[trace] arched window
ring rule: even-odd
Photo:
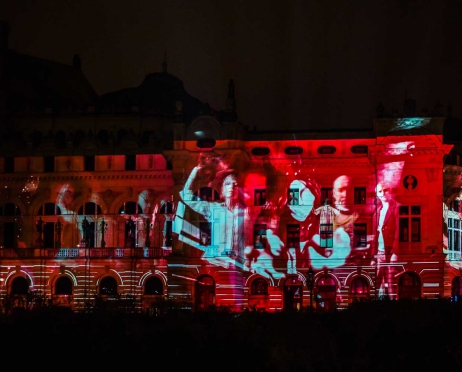
[[[13,281],[12,283],[11,290],[10,294],[17,295],[27,295],[29,291],[29,284],[26,278],[22,277],[16,277]]]
[[[268,284],[266,280],[262,278],[258,278],[254,280],[251,285],[251,294],[254,295],[267,295],[268,293]]]
[[[65,132],[61,130],[56,133],[55,140],[55,145],[57,149],[64,149],[67,147],[66,140],[66,136]]]
[[[103,129],[98,132],[97,137],[99,141],[102,145],[107,145],[109,141],[109,135],[107,130]]]
[[[333,311],[336,307],[336,284],[333,278],[329,276],[323,276],[317,280],[317,284],[316,307],[319,311]]]
[[[351,302],[357,300],[365,299],[369,298],[369,285],[367,280],[363,277],[357,277],[352,280],[352,281],[350,285],[350,298]]]
[[[169,201],[162,201],[161,203],[160,214],[172,214],[173,212],[173,203]]]
[[[455,276],[452,281],[451,294],[451,300],[454,302],[460,302],[462,293],[461,292],[462,288],[461,281],[461,277],[459,276]]]
[[[210,187],[202,187],[202,188],[194,193],[195,196],[197,200],[214,201],[216,201],[220,199],[218,192]]]
[[[128,201],[130,202],[126,202],[120,207],[119,212],[119,214],[129,214],[127,215],[142,214],[143,212],[141,206],[137,203],[133,201]]]
[[[203,275],[198,277],[195,285],[195,309],[200,311],[201,310],[207,310],[211,308],[209,307],[215,306],[215,281],[211,276],[207,275]]]
[[[101,281],[99,289],[100,289],[99,294],[102,295],[115,295],[118,293],[117,288],[117,283],[115,279],[112,277],[108,276],[104,278]]]
[[[46,203],[40,207],[38,211],[38,215],[48,216],[51,215],[61,215],[61,211],[60,207],[50,202],[51,203]]]
[[[78,213],[78,215],[101,215],[102,213],[102,211],[101,206],[93,202],[87,202],[79,208]]]
[[[407,298],[408,299],[421,299],[421,283],[420,278],[416,272],[407,271],[401,275],[399,279],[398,290],[398,298],[401,299]]]
[[[0,232],[0,245],[7,248],[16,248],[18,244],[18,238],[21,239],[22,238],[19,233],[21,229],[21,220],[16,217],[22,214],[20,208],[13,203],[6,203],[4,204],[0,204],[0,215],[5,217],[2,222]]]
[[[6,203],[2,205],[0,205],[0,215],[7,216],[14,216],[21,215],[21,212],[19,207],[18,207],[13,203]]]
[[[58,278],[56,282],[55,289],[55,294],[60,295],[72,295],[72,283],[71,279],[65,276],[61,276],[63,277]]]
[[[163,285],[161,279],[157,277],[153,276],[151,276],[151,277],[147,279],[144,288],[144,294],[147,295],[162,295],[163,293]]]
[[[81,143],[85,137],[85,132],[84,134],[83,130],[78,130],[73,137],[73,146],[75,147],[79,147]]]

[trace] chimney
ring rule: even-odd
[[[78,54],[74,54],[73,61],[73,67],[76,69],[81,70],[81,60]]]

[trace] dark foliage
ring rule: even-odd
[[[3,356],[22,369],[44,367],[48,371],[79,370],[144,371],[147,367],[167,371],[199,370],[204,371],[344,371],[348,372],[363,371],[456,370],[462,368],[461,305],[442,300],[401,301],[358,302],[342,312],[328,313],[265,313],[250,311],[242,313],[233,313],[229,311],[194,312],[176,312],[158,316],[110,311],[101,311],[93,313],[74,313],[68,310],[47,308],[30,311],[21,311],[0,315],[1,348]]]

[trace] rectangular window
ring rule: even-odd
[[[449,252],[448,257],[449,260],[460,260],[461,255],[462,241],[462,232],[460,220],[455,218],[448,218],[448,248],[447,246]]]
[[[164,224],[164,236],[165,240],[164,245],[166,247],[171,247],[172,245],[172,221],[165,221]]]
[[[288,194],[287,201],[288,205],[299,205],[299,189],[288,189]]]
[[[207,246],[211,245],[211,223],[209,222],[200,222],[199,227],[200,235],[199,237],[200,241],[200,245]]]
[[[366,247],[367,245],[367,224],[363,223],[355,223],[354,226],[354,247]]]
[[[125,158],[125,170],[136,170],[136,155],[126,155]]]
[[[399,211],[399,242],[421,242],[421,210],[420,206],[400,206]]]
[[[44,172],[54,172],[55,163],[55,157],[53,156],[47,156],[45,157],[44,158]]]
[[[326,224],[322,223],[321,225],[320,223],[320,244],[322,248],[332,248],[333,246],[333,224],[330,223]]]
[[[324,204],[327,199],[330,205],[331,203],[332,205],[332,188],[321,188],[321,203]]]
[[[364,187],[355,187],[354,190],[354,204],[366,204],[366,188]]]
[[[255,189],[254,196],[254,205],[257,206],[262,206],[266,204],[266,189]]]
[[[5,173],[14,173],[14,157],[5,157],[4,159]]]
[[[85,156],[85,161],[84,168],[85,166],[85,171],[94,171],[95,169],[95,157],[93,156]]]
[[[267,227],[266,229],[266,224],[258,224],[254,225],[254,247],[257,248],[265,248],[266,246],[266,242],[267,238],[266,233]]]
[[[288,224],[287,227],[287,239],[286,243],[288,248],[300,248],[300,225],[298,224]]]

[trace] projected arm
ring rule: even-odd
[[[208,202],[199,200],[197,200],[191,187],[193,183],[197,178],[198,172],[201,168],[200,166],[195,166],[191,172],[185,184],[183,189],[180,193],[180,196],[185,204],[195,211],[204,215],[208,214],[207,213],[207,208]]]

